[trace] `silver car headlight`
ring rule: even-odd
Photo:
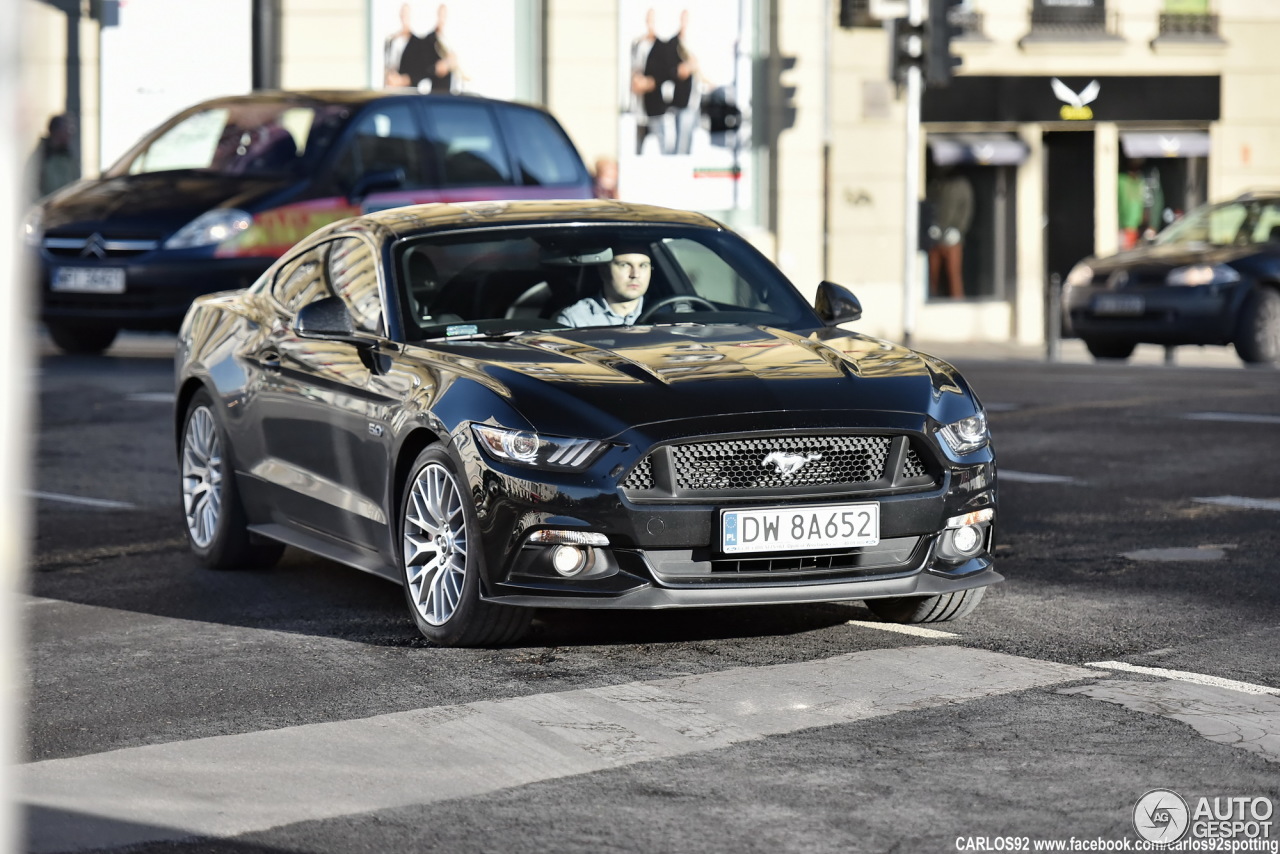
[[[1084,262],[1080,262],[1073,267],[1068,274],[1064,282],[1064,287],[1072,287],[1088,285],[1092,282],[1094,274],[1092,267]]]
[[[472,430],[480,446],[494,458],[526,466],[581,470],[586,468],[605,445],[601,442],[593,440],[565,437],[544,436],[534,432],[513,430],[480,424],[471,424]]]
[[[164,247],[168,249],[192,248],[223,243],[252,226],[252,216],[244,211],[236,209],[213,209],[202,214],[182,228],[165,242]]]
[[[43,227],[44,209],[43,205],[37,205],[29,210],[23,221],[23,235],[25,244],[33,246],[39,245],[43,238],[44,231]]]
[[[1175,268],[1168,273],[1165,281],[1166,285],[1181,286],[1191,286],[1234,283],[1240,280],[1240,275],[1236,270],[1224,264],[1199,264]]]
[[[990,435],[987,420],[984,412],[980,411],[975,414],[944,426],[939,432],[948,447],[957,455],[969,454],[987,445],[990,440]]]

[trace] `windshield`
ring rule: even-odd
[[[1201,207],[1193,211],[1161,232],[1156,239],[1158,245],[1179,245],[1246,246],[1280,239],[1280,199],[1237,201]]]
[[[305,160],[314,160],[333,138],[338,124],[346,115],[346,107],[273,101],[269,102],[234,102],[222,104],[177,117],[144,140],[108,171],[109,177],[179,170],[195,170],[224,175],[271,175],[295,173]]]
[[[397,248],[393,282],[398,292],[409,340],[505,335],[527,331],[625,325],[686,323],[766,325],[800,331],[822,326],[813,311],[778,270],[738,236],[718,230],[670,226],[630,226],[577,224],[429,235],[404,241]]]

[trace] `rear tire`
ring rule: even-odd
[[[432,445],[419,453],[406,483],[400,509],[401,567],[407,604],[416,627],[425,638],[440,646],[496,646],[513,643],[525,634],[533,619],[535,609],[509,606],[484,601],[479,593],[483,562],[479,528],[469,489],[456,464],[441,445]]]
[[[986,587],[979,587],[956,592],[928,597],[895,597],[866,600],[865,604],[879,618],[887,622],[910,624],[944,622],[965,617],[975,609],[984,596]]]
[[[1109,359],[1126,360],[1131,356],[1136,346],[1136,342],[1116,341],[1085,340],[1085,344],[1091,355],[1098,359]]]
[[[272,567],[283,554],[284,546],[277,542],[257,539],[249,532],[228,453],[229,443],[216,418],[212,397],[206,390],[200,390],[192,397],[184,419],[179,462],[184,513],[188,540],[194,553],[209,568],[220,570]]]
[[[1270,287],[1259,287],[1250,294],[1243,307],[1237,329],[1234,346],[1240,358],[1247,363],[1265,364],[1280,361],[1280,291]]]
[[[56,346],[65,353],[77,355],[100,355],[111,346],[118,334],[118,330],[110,327],[84,326],[70,324],[50,323],[46,325],[51,338]]]

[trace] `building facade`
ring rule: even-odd
[[[1269,96],[1280,76],[1280,5],[1272,0],[966,0],[953,15],[961,33],[953,46],[964,62],[950,86],[924,92],[919,143],[907,152],[905,102],[889,77],[889,40],[879,14],[895,14],[895,0],[411,0],[94,0],[25,0],[26,125],[34,143],[49,115],[69,110],[79,116],[79,149],[86,175],[95,173],[133,138],[182,106],[208,96],[267,86],[300,89],[427,85],[544,104],[560,119],[589,163],[616,164],[619,197],[708,211],[748,236],[808,294],[824,279],[850,286],[865,304],[860,330],[892,339],[1043,342],[1048,282],[1088,253],[1113,251],[1204,201],[1280,183],[1280,113]],[[906,217],[918,215],[903,191],[909,161],[921,175],[922,228],[934,245],[912,254],[914,289],[904,288]],[[405,44],[433,35],[454,63],[448,75],[402,73]]]

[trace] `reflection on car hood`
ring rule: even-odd
[[[1215,246],[1205,243],[1181,243],[1166,245],[1152,244],[1104,258],[1093,259],[1089,263],[1096,273],[1122,269],[1171,269],[1187,265],[1228,263],[1245,256],[1256,254],[1262,248],[1256,245],[1236,246]]]
[[[890,343],[833,329],[820,331],[809,337],[772,328],[691,325],[663,327],[623,327],[530,334],[510,341],[443,342],[432,349],[446,352],[465,372],[480,371],[508,395],[511,403],[540,430],[575,435],[586,425],[619,431],[629,426],[667,420],[777,411],[873,411],[927,413],[947,422],[973,413],[967,385],[948,363]]]
[[[180,171],[124,176],[80,183],[57,195],[47,204],[43,223],[46,233],[96,231],[118,235],[168,235],[206,211],[218,207],[251,207],[253,202],[294,183],[286,178],[272,179],[214,175],[191,171]]]

